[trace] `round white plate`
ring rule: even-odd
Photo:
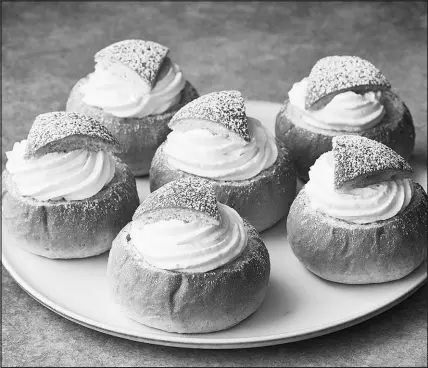
[[[169,333],[143,326],[124,316],[118,308],[110,300],[105,278],[108,254],[81,260],[52,260],[27,253],[3,236],[2,262],[11,275],[22,288],[43,305],[66,318],[90,328],[119,337],[155,344],[194,348],[241,348],[271,345],[311,338],[345,328],[365,320],[390,308],[406,298],[427,281],[426,262],[408,276],[398,281],[375,285],[345,285],[324,281],[306,270],[294,256],[287,242],[285,234],[285,221],[283,220],[273,228],[261,234],[270,253],[272,270],[266,299],[258,311],[236,326],[227,330],[208,334],[192,334],[188,335]],[[248,115],[258,118],[273,131],[275,116],[281,106],[275,103],[250,101],[247,105]],[[415,165],[415,180],[422,184],[426,190],[426,167],[422,165]],[[149,195],[148,179],[137,179],[140,200]]]

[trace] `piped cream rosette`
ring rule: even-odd
[[[115,161],[109,152],[101,151],[90,151],[83,149],[74,150],[69,152],[51,152],[39,157],[26,158],[24,157],[27,140],[23,140],[14,144],[12,151],[6,152],[7,159],[6,168],[9,172],[19,191],[24,196],[28,196],[41,201],[52,200],[80,200],[92,197],[108,184],[113,179],[115,172]]]

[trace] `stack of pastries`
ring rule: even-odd
[[[111,296],[127,316],[142,324],[169,332],[186,333],[206,333],[230,328],[253,314],[261,305],[267,293],[271,268],[269,252],[259,234],[286,217],[287,236],[293,253],[307,269],[325,280],[351,284],[365,284],[392,281],[404,277],[417,268],[427,257],[427,196],[423,188],[411,179],[412,169],[407,161],[413,149],[415,136],[411,114],[382,73],[368,61],[354,56],[332,56],[321,59],[312,69],[309,76],[293,86],[288,99],[277,115],[275,137],[262,122],[246,114],[244,96],[237,90],[225,90],[200,96],[168,56],[168,47],[149,41],[125,40],[106,47],[95,55],[95,72],[80,80],[70,93],[66,110],[37,115],[26,140],[14,144],[2,176],[3,228],[13,243],[32,253],[49,258],[86,258],[109,251],[107,279]],[[151,192],[140,204],[134,177],[148,174]],[[308,181],[296,196],[297,176]]]

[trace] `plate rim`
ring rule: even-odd
[[[21,277],[17,273],[4,256],[2,249],[2,262],[5,268],[20,287],[35,300],[45,307],[57,314],[73,322],[83,326],[103,333],[130,340],[158,345],[186,348],[215,349],[233,349],[258,347],[275,345],[309,339],[335,332],[355,325],[365,321],[390,309],[413,294],[427,282],[427,271],[422,277],[418,279],[408,288],[406,292],[391,300],[385,304],[379,303],[380,307],[365,309],[351,319],[344,318],[336,321],[334,325],[330,323],[316,326],[309,329],[296,330],[300,333],[291,332],[283,334],[272,334],[261,337],[233,338],[224,338],[220,339],[212,338],[203,339],[203,342],[200,337],[194,337],[190,334],[169,333],[163,337],[155,334],[150,334],[139,335],[128,333],[124,329],[120,328],[114,330],[99,322],[93,320],[60,306],[41,294],[30,285]],[[419,267],[425,266],[427,262],[423,262]]]
[[[276,345],[309,339],[335,332],[355,325],[365,321],[390,309],[404,300],[414,293],[427,282],[427,271],[416,279],[412,284],[407,286],[406,291],[392,299],[388,298],[386,302],[379,302],[376,307],[371,306],[350,317],[346,317],[335,321],[313,326],[304,329],[256,337],[212,338],[201,337],[200,333],[197,337],[190,334],[168,333],[164,336],[145,332],[140,335],[132,333],[121,327],[114,329],[102,322],[96,321],[81,314],[72,311],[54,302],[31,286],[14,268],[5,255],[2,246],[2,264],[21,289],[46,308],[63,317],[75,323],[99,332],[126,339],[150,344],[186,348],[211,349],[228,349],[249,348]],[[278,109],[283,105],[279,102],[248,99],[245,104],[260,107],[269,105],[268,109]],[[418,267],[426,267],[427,262],[425,261]],[[209,337],[210,333],[202,335]],[[424,162],[425,171],[427,169]]]

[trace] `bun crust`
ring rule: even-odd
[[[295,123],[292,116],[289,100],[287,99],[277,115],[275,126],[275,135],[290,151],[293,157],[296,161],[296,167],[299,177],[307,181],[309,169],[322,154],[332,150],[332,139],[335,135],[356,134],[382,143],[393,149],[406,160],[409,160],[414,148],[415,140],[415,133],[413,121],[409,110],[399,97],[391,91],[383,91],[384,101],[384,105],[386,112],[381,122],[374,127],[358,133],[342,132],[312,128],[309,130]]]
[[[262,231],[274,225],[282,218],[287,215],[291,204],[296,195],[296,175],[293,161],[289,152],[277,140],[278,158],[274,164],[251,179],[235,181],[223,181],[205,178],[213,184],[219,202],[228,205],[237,211],[240,215],[251,223],[258,231]],[[150,171],[150,191],[152,192],[171,181],[184,178],[196,176],[171,167],[163,150],[164,144],[162,144],[155,153]]]
[[[116,158],[116,171],[114,177],[107,187],[89,199],[77,201],[39,201],[30,197],[23,197],[18,191],[8,171],[4,171],[2,175],[2,182],[3,230],[7,231],[9,237],[18,245],[32,253],[49,258],[83,258],[98,255],[110,249],[112,242],[123,226],[131,220],[134,212],[139,204],[139,200],[134,176],[127,166]]]
[[[181,98],[180,102],[164,113],[140,118],[123,118],[117,117],[105,112],[101,109],[96,107],[86,105],[83,101],[82,87],[88,83],[90,74],[77,82],[71,91],[66,104],[66,111],[72,111],[93,117],[106,127],[114,136],[118,140],[123,152],[119,157],[128,165],[135,176],[143,176],[149,173],[150,164],[156,150],[171,131],[168,126],[168,124],[174,114],[185,105],[200,96],[194,88],[188,81],[181,93]]]
[[[290,245],[295,255],[308,270],[325,279],[336,282],[350,284],[357,284],[380,283],[399,279],[407,275],[418,267],[427,258],[427,217],[428,203],[427,196],[423,188],[418,183],[414,183],[414,193],[411,201],[404,211],[389,219],[366,224],[355,224],[331,217],[313,210],[310,204],[310,200],[304,188],[300,191],[292,205],[287,220],[287,232]]]
[[[108,262],[107,275],[109,287],[115,302],[120,305],[126,315],[142,324],[169,332],[188,333],[206,333],[226,329],[235,325],[249,316],[257,310],[264,299],[267,290],[270,273],[270,261],[267,249],[254,228],[244,221],[248,236],[248,243],[242,254],[228,264],[214,270],[202,273],[185,273],[160,269],[147,263],[133,245],[129,233],[131,224],[127,225],[118,235],[113,243]]]

